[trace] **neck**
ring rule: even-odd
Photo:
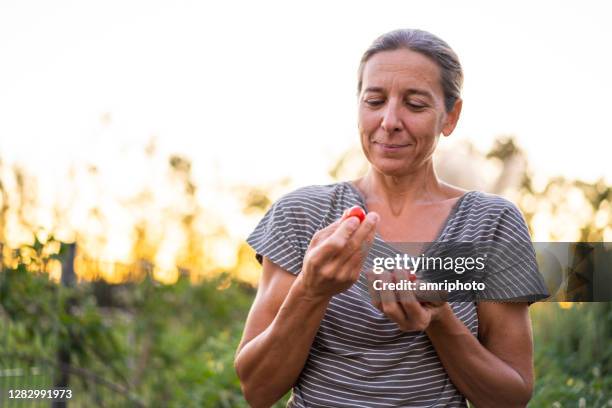
[[[377,207],[382,206],[390,209],[393,214],[400,214],[405,210],[417,205],[430,203],[448,198],[445,194],[444,185],[438,178],[433,167],[432,162],[415,172],[399,176],[391,175],[386,175],[371,167],[367,174],[355,183],[365,196],[368,206],[373,205]]]

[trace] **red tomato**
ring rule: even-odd
[[[365,212],[361,207],[357,206],[354,206],[350,208],[345,210],[342,216],[342,220],[348,219],[350,217],[356,217],[359,219],[360,223],[363,222],[366,216]]]

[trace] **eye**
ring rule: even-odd
[[[407,101],[406,104],[408,107],[414,110],[418,110],[417,111],[425,109],[428,106],[426,105],[414,102]]]
[[[374,107],[384,104],[384,100],[382,99],[367,99],[363,102],[369,106]]]

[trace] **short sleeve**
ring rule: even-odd
[[[534,247],[532,243],[527,225],[521,211],[513,204],[509,202],[501,214],[492,241],[487,243],[487,257],[484,278],[485,289],[479,293],[478,300],[509,301],[526,301],[530,304],[549,296],[546,286],[538,268]]]
[[[245,241],[256,251],[256,258],[262,264],[264,256],[287,271],[295,275],[301,272],[303,260],[311,238],[314,232],[307,214],[301,208],[301,202],[300,195],[290,193],[275,202]]]

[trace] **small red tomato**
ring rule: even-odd
[[[342,216],[342,220],[348,219],[350,217],[356,217],[359,219],[360,223],[363,222],[366,216],[365,212],[361,207],[357,206],[354,206],[350,208],[345,210]]]

